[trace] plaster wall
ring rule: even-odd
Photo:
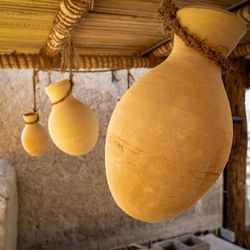
[[[87,104],[96,112],[100,125],[100,133],[98,143],[88,155],[80,157],[73,157],[65,154],[55,147],[51,140],[47,152],[42,156],[37,158],[29,156],[23,149],[20,142],[20,137],[24,124],[21,114],[32,111],[32,70],[0,70],[0,87],[1,91],[0,100],[0,158],[6,158],[15,168],[17,173],[19,206],[18,237],[18,249],[23,250],[37,249],[60,250],[68,249],[72,250],[99,249],[103,250],[136,242],[140,242],[178,235],[185,233],[219,228],[222,223],[222,179],[220,178],[211,190],[191,208],[179,216],[166,222],[153,224],[141,222],[130,218],[117,207],[112,198],[108,188],[105,175],[104,154],[105,134],[112,111],[116,104],[116,100],[120,98],[126,90],[126,71],[109,72],[90,74],[74,74],[75,85],[74,95]],[[47,73],[39,72],[40,81],[37,87],[38,101],[41,125],[46,126],[50,108],[49,102],[44,92],[44,88],[48,81]],[[69,76],[54,71],[51,76],[53,83]],[[145,69],[133,69],[132,73],[136,80],[148,71]]]

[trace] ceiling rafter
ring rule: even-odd
[[[44,55],[52,57],[60,53],[64,45],[69,37],[74,26],[78,24],[82,18],[84,14],[86,14],[89,10],[89,9],[93,8],[93,0],[62,0],[53,22],[53,25],[50,32],[44,47],[42,50]]]

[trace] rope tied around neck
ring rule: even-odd
[[[62,97],[62,98],[55,102],[51,103],[51,106],[55,105],[62,102],[63,101],[72,93],[73,87],[74,86],[73,77],[72,70],[70,70],[69,83],[70,81],[70,87],[66,93],[65,96]]]
[[[221,67],[223,73],[227,73],[232,70],[231,60],[224,56],[220,53],[215,50],[208,45],[202,40],[198,38],[195,34],[190,34],[187,28],[183,27],[180,23],[177,17],[177,13],[178,9],[175,4],[173,0],[161,0],[161,6],[158,10],[159,15],[162,21],[164,34],[165,32],[169,36],[175,34],[182,39],[186,46],[190,47],[206,56],[209,59],[219,66]]]
[[[38,81],[39,83],[38,72],[39,71],[34,68],[33,69],[32,83],[33,91],[33,112],[31,113],[25,114],[28,115],[32,115],[36,113],[37,117],[35,121],[31,122],[26,122],[25,120],[25,124],[34,124],[38,122],[39,120],[39,116],[37,112],[38,110],[37,106],[36,91],[36,86]]]
[[[74,86],[72,69],[74,66],[74,57],[76,57],[77,58],[75,67],[78,68],[79,66],[78,58],[79,58],[75,51],[75,49],[71,40],[69,36],[67,43],[63,49],[61,57],[62,58],[61,65],[61,72],[65,72],[68,65],[69,67],[69,77],[70,87],[66,93],[62,98],[55,102],[51,103],[51,106],[55,105],[64,101],[72,92]]]

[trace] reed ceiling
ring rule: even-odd
[[[74,30],[72,34],[73,41],[78,49],[79,54],[86,55],[140,55],[144,52],[165,39],[161,32],[161,25],[158,17],[156,11],[159,6],[159,0],[94,0],[94,10],[86,14],[80,23]],[[37,53],[44,44],[47,38],[52,25],[53,20],[61,0],[52,0],[48,1],[44,0],[0,0],[0,53],[10,53],[14,51],[28,53]],[[177,7],[184,7],[190,5],[207,5],[226,9],[236,4],[240,0],[180,0],[176,0]],[[250,31],[243,41],[245,42],[250,40]]]

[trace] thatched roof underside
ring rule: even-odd
[[[160,21],[156,13],[156,11],[159,6],[159,0],[124,0],[120,1],[114,0],[95,0],[93,10],[87,13],[73,31],[72,36],[75,45],[78,49],[79,54],[84,55],[110,55],[139,56],[149,49],[162,42],[165,38],[162,34]],[[45,43],[52,26],[53,20],[61,0],[52,0],[48,1],[42,0],[2,0],[0,3],[0,53],[10,53],[14,51],[21,53],[38,53],[41,48]],[[207,5],[227,9],[238,3],[240,0],[184,0],[180,1],[176,0],[177,7],[184,7],[190,5]],[[248,34],[240,41],[243,43],[250,41],[250,28]]]

